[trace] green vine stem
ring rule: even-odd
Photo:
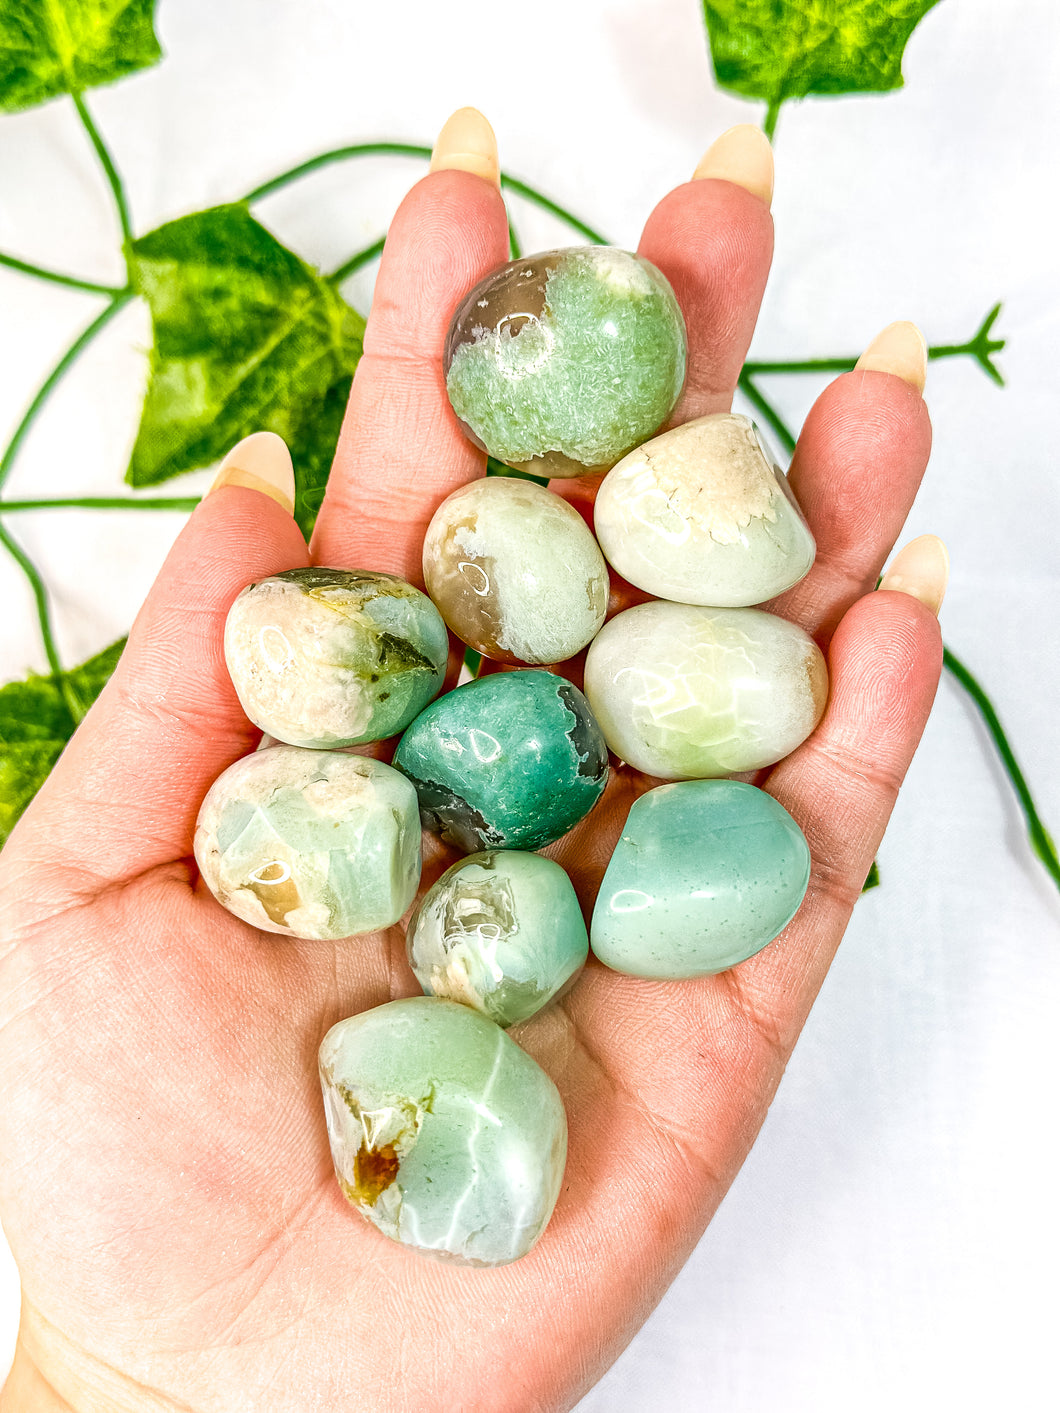
[[[123,253],[128,263],[128,253],[133,239],[130,214],[123,183],[107,147],[87,108],[82,94],[75,91],[71,95],[82,123],[104,170],[109,185],[113,193],[122,233]]]
[[[1040,818],[1025,779],[1012,751],[997,714],[986,693],[970,671],[954,655],[948,648],[944,648],[944,664],[972,699],[986,726],[1013,785],[1026,820],[1031,847],[1056,884],[1060,888],[1060,865],[1055,844]]]
[[[96,510],[135,510],[192,512],[202,499],[196,496],[178,497],[127,497],[80,497],[0,501],[0,512],[6,514],[14,512],[76,508]]]
[[[763,123],[763,131],[768,140],[772,143],[774,138],[775,131],[782,100],[777,97],[769,101]]]
[[[40,574],[35,565],[22,548],[10,535],[4,525],[0,521],[0,542],[20,566],[29,582],[35,599],[41,635],[52,676],[62,694],[64,702],[75,726],[80,722],[84,714],[84,710],[74,691],[59,659],[51,623],[47,592]]]
[[[357,271],[381,254],[385,243],[385,235],[358,251],[326,277],[328,283],[336,287]]]
[[[44,281],[79,290],[113,297],[123,292],[121,288],[85,280],[48,269],[0,252],[0,266],[4,266]]]

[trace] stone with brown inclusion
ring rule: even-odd
[[[540,485],[519,479],[491,475],[459,488],[438,507],[424,540],[423,569],[427,591],[450,629],[467,644],[490,659],[512,663],[551,664],[566,660],[586,646],[604,624],[610,582],[603,556],[584,520],[566,500]]]

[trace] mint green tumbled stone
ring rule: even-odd
[[[383,763],[350,754],[279,745],[266,748],[235,762],[214,782],[199,811],[193,849],[202,878],[222,905],[244,921],[266,930],[304,939],[336,940],[396,924],[413,901],[420,879],[420,832],[416,792],[402,774]]]
[[[493,456],[514,467],[547,477],[568,477],[604,470],[656,431],[671,413],[685,381],[686,337],[682,313],[667,278],[645,258],[612,247],[590,246],[554,250],[509,263],[476,285],[456,309],[446,341],[443,364],[450,401],[470,437]]]
[[[565,1112],[557,1089],[541,1068],[496,1025],[467,1007],[436,998],[422,997],[395,1001],[339,1022],[328,1031],[319,1049],[319,1067],[334,1168],[344,1195],[383,1234],[426,1255],[475,1266],[501,1266],[526,1254],[543,1232],[557,1199],[565,1165],[567,1132]]]
[[[570,878],[559,865],[541,855],[516,851],[485,851],[464,858],[448,869],[423,898],[409,923],[406,945],[410,964],[425,992],[469,1005],[504,1027],[531,1017],[570,984],[585,963],[589,944],[580,906]]]
[[[297,746],[325,749],[384,739],[401,731],[441,689],[449,650],[448,634],[438,610],[425,594],[395,576],[376,571],[306,567],[283,572],[248,585],[234,601],[225,623],[225,658],[240,702],[249,719],[275,739]]]
[[[800,827],[775,799],[750,784],[717,780],[698,780],[665,785],[649,791],[634,803],[603,880],[591,923],[591,948],[598,958],[615,971],[655,979],[679,979],[715,974],[754,955],[778,935],[798,910],[808,886],[810,853]]]

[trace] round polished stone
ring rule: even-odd
[[[606,742],[583,694],[563,677],[541,670],[498,672],[461,686],[432,703],[403,734],[393,763],[410,778],[419,797],[423,826],[468,853],[491,848],[538,849],[558,838],[588,813],[604,792],[608,771]]]
[[[328,1031],[319,1049],[319,1068],[334,1168],[344,1196],[383,1234],[426,1255],[474,1266],[500,1266],[526,1255],[543,1232],[557,1200],[565,1166],[567,1133],[565,1112],[557,1089],[542,1069],[497,1026],[467,1007],[433,997],[398,1000],[342,1021]]]
[[[604,623],[609,593],[609,577],[602,553],[581,515],[564,499],[538,484],[519,479],[490,475],[459,488],[440,505],[428,527],[423,550],[423,572],[428,592],[455,636],[485,656],[498,661],[542,664],[562,662],[584,648]]]
[[[775,763],[796,748],[817,725],[827,700],[828,682],[825,659],[809,635],[788,621],[754,608],[718,609],[667,602],[652,602],[631,608],[611,619],[591,645],[585,661],[585,692],[611,750],[625,762],[655,777],[673,780],[713,777],[756,769]]]
[[[802,903],[810,875],[810,853],[800,827],[777,801],[752,785],[722,780],[697,780],[657,787],[635,801],[601,886],[592,921],[591,938],[593,953],[612,970],[655,979],[690,978],[718,973],[756,954],[782,931]]]
[[[639,256],[613,248],[588,246],[551,251],[508,263],[472,289],[455,311],[445,346],[444,369],[450,402],[472,440],[503,463],[546,477],[569,477],[606,469],[660,427],[675,405],[685,378],[686,338],[683,317],[668,281],[656,267]]]
[[[379,572],[310,567],[286,571],[249,585],[234,601],[225,625],[225,657],[240,702],[249,719],[274,738],[290,744],[318,748],[336,747],[383,739],[399,733],[441,688],[448,656],[449,636],[437,610],[424,593],[394,576]]]
[[[513,1025],[535,1014],[570,985],[587,960],[588,940],[581,909],[571,881],[560,866],[539,854],[511,851],[485,851],[464,858],[447,870],[422,899],[409,923],[406,945],[410,964],[425,993],[470,1005],[501,1026]]]
[[[761,604],[795,584],[810,570],[816,553],[813,537],[780,467],[750,418],[721,412],[672,428],[632,451],[606,475],[594,504],[594,531],[609,562],[627,580],[654,596],[683,603],[721,607]]]
[[[199,811],[194,840],[195,859],[206,885],[222,905],[243,920],[265,930],[306,939],[339,939],[396,924],[412,902],[420,880],[420,827],[415,793],[405,776],[388,766],[359,756],[279,745],[260,750],[234,763],[214,782]]]

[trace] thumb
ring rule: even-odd
[[[7,844],[21,868],[58,870],[65,890],[77,894],[122,881],[160,864],[190,856],[196,811],[211,783],[231,762],[254,748],[258,734],[240,707],[223,658],[223,629],[229,606],[242,588],[259,577],[308,564],[308,551],[292,515],[294,484],[290,455],[279,436],[259,432],[239,443],[223,462],[214,486],[189,518],[138,615],[117,668]],[[40,895],[54,904],[54,885]]]

